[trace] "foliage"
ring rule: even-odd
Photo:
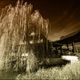
[[[46,79],[50,80],[51,79],[56,80],[60,79],[58,80],[79,80],[80,78],[80,62],[75,62],[77,63],[69,64],[68,64],[62,68],[57,67],[46,69],[39,69],[36,73],[32,73],[28,75],[29,74],[22,75],[18,75],[16,79],[18,80],[31,79],[29,80],[33,79],[37,79],[41,80]]]
[[[3,9],[2,10],[0,17],[0,57],[1,55],[0,62],[0,66],[4,65],[5,62],[5,64],[6,70],[8,66],[9,65],[7,64],[12,62],[11,59],[13,56],[15,59],[18,63],[18,65],[21,57],[22,52],[23,53],[25,53],[29,52],[30,48],[31,49],[29,41],[30,30],[32,30],[32,27],[36,27],[36,31],[37,31],[39,35],[41,33],[46,36],[48,28],[48,21],[44,19],[41,15],[38,10],[33,11],[33,6],[31,4],[27,4],[27,2],[23,3],[25,4],[21,3],[20,2],[19,0],[14,8],[12,5],[9,5],[7,6]],[[26,46],[22,49],[21,46],[24,45]],[[39,36],[38,38],[40,38]],[[4,62],[2,62],[3,60]]]

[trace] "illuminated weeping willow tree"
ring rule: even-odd
[[[32,26],[37,28],[33,28],[36,29],[36,33],[35,31],[36,35],[38,32],[38,38],[40,41],[40,34],[42,34],[46,37],[47,37],[48,31],[48,20],[42,19],[44,18],[40,15],[39,11],[35,10],[33,13],[32,8],[34,7],[30,4],[25,3],[23,4],[19,2],[21,1],[18,1],[16,6],[14,7],[10,6],[12,5],[7,6],[3,9],[2,10],[0,17],[0,69],[2,69],[4,65],[4,62],[6,65],[7,61],[7,59],[11,56],[9,55],[13,55],[12,53],[14,52],[15,54],[15,50],[16,48],[16,53],[15,55],[17,56],[18,53],[18,57],[20,55],[21,51],[20,45],[23,44],[27,45],[26,46],[25,51],[28,52],[29,52],[30,48],[31,50],[30,46],[31,42],[30,44],[30,38],[29,40],[30,34],[33,34],[33,32],[29,32],[32,30]],[[30,68],[31,62],[29,62],[30,60],[30,58],[28,61],[29,65],[27,69],[30,70]],[[35,36],[33,36],[34,41],[35,40]],[[34,53],[32,56],[33,59],[35,56],[33,58]],[[34,59],[32,60],[31,61],[34,61],[35,63]],[[31,53],[30,51],[29,55]]]

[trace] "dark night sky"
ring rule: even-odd
[[[23,0],[26,1],[29,3],[32,3],[34,7],[34,9],[38,9],[44,18],[49,18],[50,22],[49,31],[49,39],[52,40],[56,40],[60,39],[61,36],[64,36],[71,33],[76,31],[80,29],[80,0]],[[17,0],[0,0],[0,9],[6,5],[11,3],[12,4],[14,5],[15,4]]]

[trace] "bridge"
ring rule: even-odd
[[[77,42],[79,45],[80,41],[80,31],[78,31],[73,33],[72,33],[68,35],[61,37],[61,39],[57,41],[52,42],[48,42],[53,46],[51,47],[55,48],[56,52],[59,53],[60,53],[60,55],[64,54],[63,51],[64,50],[65,51],[66,50],[67,51],[69,52],[67,53],[72,52],[74,54],[76,51],[76,47],[75,46]],[[64,49],[64,46],[66,49],[65,50]]]

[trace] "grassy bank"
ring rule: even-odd
[[[26,74],[19,74],[16,78],[16,80],[21,80],[22,79],[23,80],[28,79],[32,80],[30,79],[39,79],[40,80],[47,79],[51,80],[49,79],[58,80],[56,79],[61,80],[65,80],[63,79],[68,80],[80,80],[80,62],[75,62],[77,63],[69,64],[68,64],[62,68],[57,67],[53,68],[43,69],[39,69],[36,73]]]

